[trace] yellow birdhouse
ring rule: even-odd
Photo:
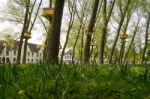
[[[126,34],[122,34],[120,37],[120,39],[127,39],[128,37],[128,35]]]
[[[125,43],[127,41],[125,39],[121,39],[121,43]]]
[[[120,35],[120,39],[124,39],[124,36],[122,35]]]
[[[25,32],[24,35],[25,40],[26,39],[30,39],[31,37],[31,33],[29,32]]]
[[[128,35],[126,34],[124,34],[124,38],[127,39],[128,37]]]
[[[53,16],[54,12],[54,8],[43,8],[43,12],[42,16],[46,18],[49,18]]]

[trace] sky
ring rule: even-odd
[[[15,33],[13,34],[17,33],[21,33],[22,27],[23,27],[22,24],[15,24],[6,20],[2,20],[4,21],[0,21],[0,32],[7,31],[5,30],[10,30],[12,34]],[[42,32],[45,32],[43,30],[39,28],[40,29],[36,30],[34,29],[32,32],[32,37],[29,41],[29,42],[38,44],[42,44],[43,40]],[[7,10],[7,5],[6,7],[7,3],[7,0],[0,0],[0,18],[3,17],[4,17],[4,13],[2,13],[6,10],[5,9]],[[35,24],[36,29],[37,28],[41,26],[39,24]]]
[[[29,41],[29,42],[37,44],[42,44],[44,41],[43,33],[45,33],[44,27],[40,24],[35,24],[35,26],[32,32],[32,37]],[[22,27],[24,27],[20,24],[17,25],[12,23],[13,22],[10,22],[6,20],[1,21],[0,19],[0,34],[4,31],[10,29],[8,30],[13,31],[10,33],[21,33]],[[65,36],[67,29],[67,23],[69,19],[68,19],[69,17],[66,9],[68,8],[65,6],[64,11],[64,13],[62,23],[62,31],[61,35],[62,34],[60,38],[61,38],[62,46],[65,41]],[[6,9],[7,11],[7,1],[9,0],[0,0],[0,18],[3,17],[4,17],[4,13],[3,13]],[[42,7],[46,7],[48,6],[48,2],[47,1],[49,0],[43,0],[43,3],[41,9]],[[45,21],[47,21],[45,18],[41,18]],[[149,1],[150,3],[150,0],[148,0]]]
[[[32,31],[32,36],[31,34],[32,38],[28,40],[30,41],[28,42],[38,44],[42,44],[44,41],[43,33],[47,33],[46,32],[42,24],[36,23]],[[15,24],[9,21],[5,20],[0,20],[0,33],[1,33],[7,30],[11,31],[11,33],[21,33],[21,32],[23,25],[21,24]],[[6,9],[7,12],[7,1],[9,0],[0,0],[0,19],[2,18],[6,18],[5,17],[4,13]],[[48,4],[47,0],[43,0],[42,7],[40,8],[44,7],[47,7],[48,5]],[[65,38],[63,34],[61,37],[60,37],[63,42],[64,42],[64,38]],[[41,18],[46,22],[47,20],[45,18]],[[64,18],[63,22],[67,21],[65,19]],[[62,26],[65,27],[65,25]],[[42,12],[41,10],[40,12]],[[41,16],[41,13],[40,14]]]

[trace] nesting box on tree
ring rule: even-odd
[[[53,16],[54,12],[54,8],[43,8],[43,12],[42,16],[48,19],[49,18]]]
[[[127,39],[128,37],[128,35],[126,34],[124,34],[124,38]]]
[[[26,39],[30,39],[31,37],[31,33],[29,32],[25,32],[24,35],[25,40]]]
[[[121,36],[120,34],[120,39],[127,39],[128,37],[128,35],[126,34],[122,34]]]
[[[126,41],[126,39],[121,39],[121,43],[125,43]]]

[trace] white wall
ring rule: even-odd
[[[30,46],[27,46],[26,61],[26,63],[38,63],[43,60],[43,48],[41,48],[38,52],[31,52],[31,51],[29,47]],[[4,56],[5,60],[5,64],[8,57],[10,61],[10,63],[16,63],[17,57],[17,55],[18,51],[16,50],[11,50],[9,51],[9,55],[6,55],[6,51],[7,53],[6,49],[5,47],[0,55],[0,59],[2,63],[2,59]],[[21,63],[22,63],[24,48],[22,47],[21,59]],[[29,51],[30,55],[28,55],[28,53]],[[31,54],[33,53],[33,55]],[[38,53],[38,57],[37,55]]]

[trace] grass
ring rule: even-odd
[[[150,78],[150,69],[149,65],[99,65],[101,66],[95,65],[66,65],[64,64],[61,69],[60,71],[59,69],[60,65],[52,65],[40,64],[32,65],[34,64],[29,64],[27,65],[0,65],[0,99],[149,99],[150,97],[150,84],[149,86]]]

